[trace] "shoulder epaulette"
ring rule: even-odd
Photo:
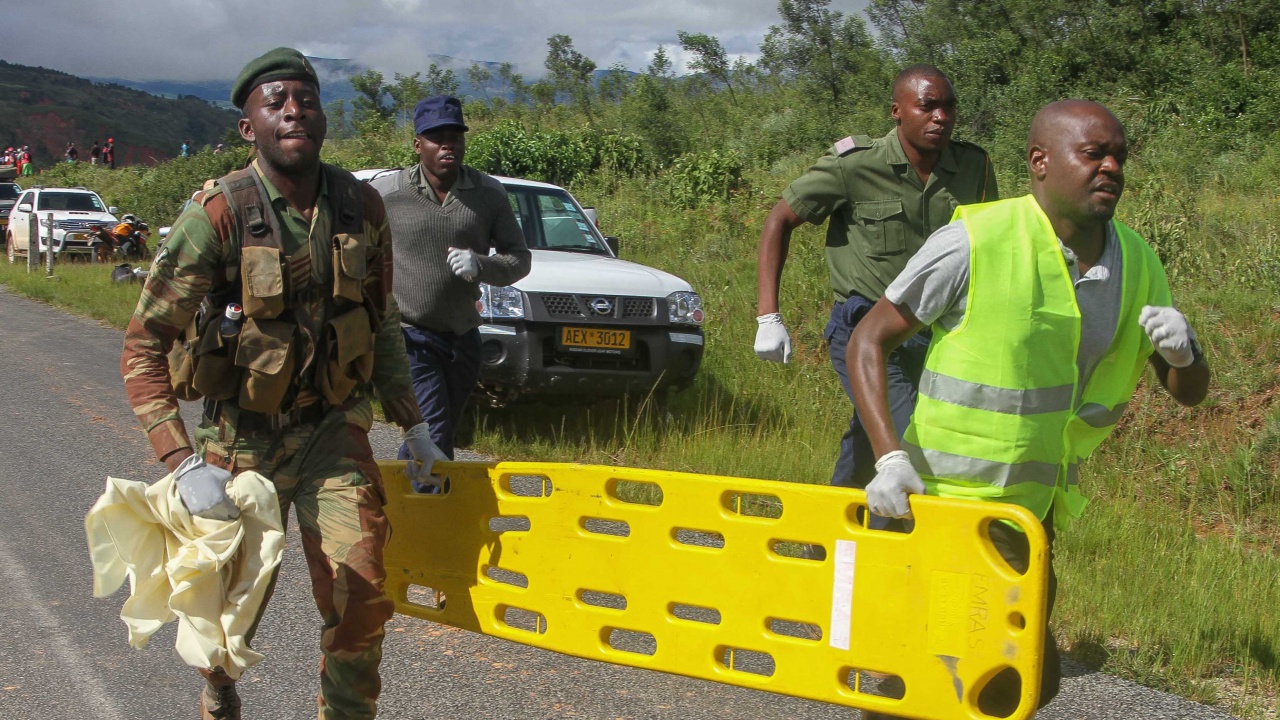
[[[987,154],[985,150],[980,146],[970,141],[952,138],[949,142],[953,145],[978,152],[983,154]]]
[[[193,196],[192,200],[199,203],[202,206],[207,205],[213,198],[222,193],[222,189],[215,178],[205,181],[201,190]]]
[[[843,138],[837,141],[834,146],[834,151],[837,156],[843,156],[856,151],[868,149],[872,143],[872,137],[865,135],[851,135]]]

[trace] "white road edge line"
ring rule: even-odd
[[[53,655],[67,670],[71,682],[85,702],[86,707],[93,708],[93,716],[102,720],[125,720],[125,717],[112,701],[104,686],[98,679],[90,663],[85,662],[69,641],[57,617],[47,608],[46,603],[38,594],[28,574],[19,562],[12,561],[0,562],[0,572],[8,581],[8,586],[31,611],[40,625],[51,630],[50,639]],[[12,559],[16,557],[1,535],[0,538],[0,557]]]

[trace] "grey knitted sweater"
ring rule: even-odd
[[[475,305],[480,296],[478,282],[499,286],[510,285],[529,273],[531,257],[503,186],[491,177],[464,164],[460,176],[442,204],[420,190],[421,174],[417,164],[397,173],[384,175],[369,183],[383,196],[392,235],[394,263],[393,292],[405,323],[436,332],[464,333],[482,324]],[[450,247],[471,249],[480,256],[480,274],[470,283],[454,275],[445,261]],[[492,247],[497,254],[488,255]]]

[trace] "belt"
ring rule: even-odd
[[[266,431],[274,432],[297,426],[318,424],[328,412],[328,407],[323,401],[303,406],[296,406],[280,413],[270,414],[240,409],[236,423],[236,430],[243,432]],[[223,407],[225,401],[212,401],[206,400],[204,416],[209,423],[216,423],[220,420]]]

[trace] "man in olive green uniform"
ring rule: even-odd
[[[284,513],[295,507],[315,600],[322,616],[319,718],[371,718],[375,716],[384,622],[393,614],[393,602],[384,595],[383,549],[389,533],[381,477],[366,436],[372,424],[371,392],[378,393],[389,419],[408,431],[422,422],[410,383],[398,312],[391,294],[392,246],[383,204],[377,193],[318,159],[326,128],[316,76],[309,62],[297,51],[280,47],[248,64],[233,87],[232,100],[246,115],[239,123],[240,135],[256,145],[257,157],[250,168],[229,175],[199,195],[178,220],[157,257],[125,337],[122,367],[127,395],[158,456],[174,474],[184,504],[193,515],[227,521],[239,514],[222,489],[231,474],[254,469],[273,480]],[[240,702],[232,679],[220,668],[200,668],[208,683],[200,695],[201,718],[239,719]],[[179,414],[178,392],[206,398],[194,450]],[[223,310],[243,304],[243,318]],[[169,356],[180,335],[185,342]]]
[[[839,141],[802,176],[789,185],[765,222],[760,244],[758,271],[758,331],[754,349],[762,360],[787,363],[791,353],[790,339],[778,309],[779,285],[792,231],[807,221],[818,225],[827,220],[826,254],[835,302],[825,333],[831,362],[852,404],[852,396],[845,363],[845,349],[852,330],[932,232],[948,223],[958,205],[997,200],[996,179],[987,153],[976,145],[951,139],[957,103],[950,81],[939,69],[926,65],[912,65],[901,72],[894,81],[891,113],[897,127],[884,137],[850,136]],[[914,403],[929,338],[917,336],[898,348],[888,360],[891,404],[898,432],[905,431]],[[864,429],[855,413],[844,434],[831,484],[862,488],[875,474],[874,461]]]

